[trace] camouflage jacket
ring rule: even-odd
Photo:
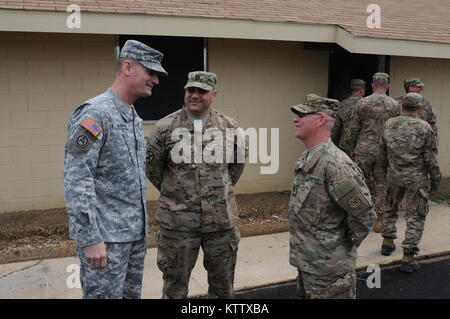
[[[235,226],[237,218],[237,207],[235,198],[232,188],[237,182],[243,171],[245,164],[245,157],[243,163],[237,163],[236,156],[233,160],[227,161],[225,150],[223,154],[223,160],[215,162],[208,162],[201,158],[195,160],[194,124],[189,118],[184,107],[158,121],[148,139],[146,173],[149,180],[160,192],[159,205],[156,218],[162,228],[180,231],[192,231],[206,233],[230,229]],[[214,109],[211,109],[210,115],[202,131],[204,137],[206,130],[218,129],[223,137],[223,147],[227,144],[226,130],[237,128],[237,122]],[[180,161],[173,157],[180,144],[179,134],[174,134],[176,129],[184,129],[188,136],[187,142],[190,150],[187,161]],[[201,146],[205,150],[210,142],[203,138]],[[235,156],[237,146],[233,137],[232,146]]]
[[[428,189],[428,175],[430,175],[432,188],[434,191],[438,188],[441,177],[441,173],[436,156],[436,146],[435,133],[427,122],[420,119],[415,115],[409,115],[409,114],[390,119],[385,123],[383,132],[379,139],[378,148],[378,163],[390,184],[400,186],[411,189],[416,189],[421,188]]]
[[[145,148],[142,121],[133,108],[131,115],[128,107],[120,100],[112,90],[108,88],[106,92],[85,102],[74,111],[68,126],[68,139],[65,149],[63,180],[66,206],[69,217],[70,238],[74,239],[81,248],[100,241],[111,242],[127,242],[142,239],[148,232],[146,205]]]
[[[425,121],[430,124],[431,128],[433,129],[436,134],[436,139],[438,134],[437,121],[437,117],[432,107],[430,102],[424,97],[423,98],[423,102],[421,110],[419,112],[419,118]],[[402,101],[404,97],[404,96],[403,96],[396,98],[400,105]],[[402,112],[403,114],[403,109]]]
[[[297,162],[289,205],[290,246],[290,263],[304,272],[320,275],[342,274],[354,270],[356,266],[356,249],[367,235],[371,229],[375,219],[375,215],[369,191],[364,181],[363,174],[359,168],[344,152],[338,149],[330,140],[308,160],[308,151],[305,151]]]
[[[350,150],[346,142],[345,138],[348,134],[348,126],[350,121],[353,116],[354,109],[356,104],[362,97],[361,95],[352,95],[341,102],[339,106],[336,114],[336,118],[331,134],[331,138],[334,144],[349,155]]]
[[[383,93],[376,92],[371,95],[359,100],[356,105],[354,115],[349,124],[348,134],[346,140],[351,150],[357,155],[364,155],[375,156],[377,149],[377,145],[380,134],[384,124],[389,118],[400,115],[400,107],[397,101]]]

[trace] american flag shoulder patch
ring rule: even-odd
[[[102,128],[98,124],[88,117],[80,124],[83,126],[83,127],[95,136],[97,136],[102,130]]]

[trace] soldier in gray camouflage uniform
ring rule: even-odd
[[[397,101],[386,95],[389,85],[388,83],[389,75],[385,73],[379,72],[373,75],[373,82],[372,84],[373,94],[358,101],[355,107],[354,115],[349,124],[348,135],[346,138],[347,143],[352,151],[351,155],[353,159],[361,168],[365,176],[367,184],[373,197],[377,215],[377,219],[374,225],[374,231],[380,233],[381,231],[381,217],[386,208],[386,197],[387,185],[385,180],[380,173],[375,170],[377,145],[380,134],[385,121],[392,117],[400,115],[400,108]]]
[[[297,296],[304,298],[356,298],[356,250],[372,228],[375,216],[369,191],[360,168],[341,150],[335,146],[329,137],[334,121],[333,117],[339,101],[323,98],[311,93],[306,98],[305,103],[291,107],[291,111],[297,115],[294,121],[296,128],[296,137],[303,141],[307,149],[297,161],[289,206],[290,248],[290,264],[297,268],[299,273],[297,280]]]
[[[237,128],[236,121],[210,107],[216,95],[215,89],[217,76],[213,73],[197,71],[189,73],[185,94],[185,106],[157,122],[148,140],[146,174],[150,181],[160,192],[159,206],[156,217],[161,228],[156,238],[158,248],[157,263],[163,274],[163,298],[187,298],[190,275],[197,259],[200,247],[204,253],[204,266],[208,274],[208,298],[233,298],[234,272],[240,235],[236,226],[237,214],[237,207],[232,188],[237,182],[243,171],[245,163],[245,154],[243,160],[238,161],[238,144],[234,137],[226,136],[226,131]],[[227,153],[216,161],[207,160],[205,154],[210,142],[205,137],[212,129],[221,134],[222,146],[230,142],[234,157],[232,161],[225,160]],[[188,138],[180,140],[182,133]],[[203,141],[197,142],[203,137]]]
[[[346,143],[345,136],[347,136],[348,124],[353,116],[354,109],[356,104],[360,99],[364,97],[366,86],[366,81],[359,79],[352,79],[350,85],[352,93],[351,96],[341,101],[336,114],[336,119],[331,134],[331,139],[333,143],[350,156],[350,151],[349,147]]]
[[[70,238],[76,240],[79,258],[81,262],[80,275],[84,298],[140,298],[148,227],[148,220],[146,208],[145,143],[143,131],[142,119],[138,116],[132,104],[137,98],[151,95],[153,86],[159,83],[158,74],[168,75],[161,65],[163,54],[137,41],[129,40],[125,44],[121,52],[117,65],[116,77],[112,87],[98,96],[86,101],[74,111],[68,126],[68,140],[66,145],[63,178],[66,206],[69,217]]]
[[[438,143],[438,136],[437,117],[430,103],[426,98],[422,96],[423,100],[422,105],[418,114],[419,118],[429,123],[432,128],[436,134],[436,138]],[[406,78],[404,81],[404,86],[406,93],[413,92],[421,94],[423,90],[424,85],[419,78]],[[396,98],[397,101],[401,104],[402,100],[406,95]]]
[[[436,157],[436,134],[429,124],[417,117],[423,102],[421,95],[417,93],[408,93],[402,100],[403,115],[388,120],[385,124],[378,146],[378,163],[389,184],[388,201],[388,208],[383,215],[383,230],[382,234],[384,238],[381,251],[382,255],[390,255],[395,249],[394,240],[397,236],[395,224],[398,218],[399,205],[405,198],[406,210],[406,227],[405,238],[402,244],[404,254],[400,271],[411,272],[421,269],[419,263],[414,259],[414,255],[419,253],[418,245],[422,236],[426,217],[428,212],[429,176],[431,180],[431,192],[437,191],[441,180],[441,172]]]

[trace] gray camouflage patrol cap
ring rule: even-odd
[[[162,53],[138,41],[134,40],[127,40],[122,49],[120,54],[120,58],[127,58],[131,60],[137,61],[145,67],[151,70],[167,76],[168,74],[164,69],[161,64],[163,57]]]
[[[209,91],[214,90],[216,86],[217,79],[217,75],[213,73],[209,72],[201,71],[193,71],[195,72],[190,72],[188,75],[188,79],[187,83],[184,88],[192,87],[196,87]]]
[[[423,87],[425,85],[421,82],[420,78],[406,78],[404,81],[404,87],[405,89],[411,86],[419,87]]]
[[[364,80],[360,79],[352,79],[350,85],[351,89],[358,89],[362,88],[365,89],[366,87],[366,82]]]
[[[373,75],[373,81],[380,80],[390,81],[389,80],[389,75],[386,73],[382,72],[378,72]]]
[[[417,93],[413,92],[409,93],[407,93],[402,100],[402,104],[406,106],[418,106],[422,104],[422,101],[423,99],[421,95]]]
[[[339,101],[334,99],[324,98],[319,96],[315,94],[308,94],[305,99],[305,103],[296,105],[290,107],[291,111],[296,114],[300,115],[301,114],[311,114],[319,112],[323,112],[331,116],[335,117],[335,114],[339,105]]]

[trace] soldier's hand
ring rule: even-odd
[[[102,241],[91,245],[84,248],[85,257],[87,262],[91,265],[96,268],[105,268],[107,263],[106,248],[106,244],[105,246],[104,241]]]

